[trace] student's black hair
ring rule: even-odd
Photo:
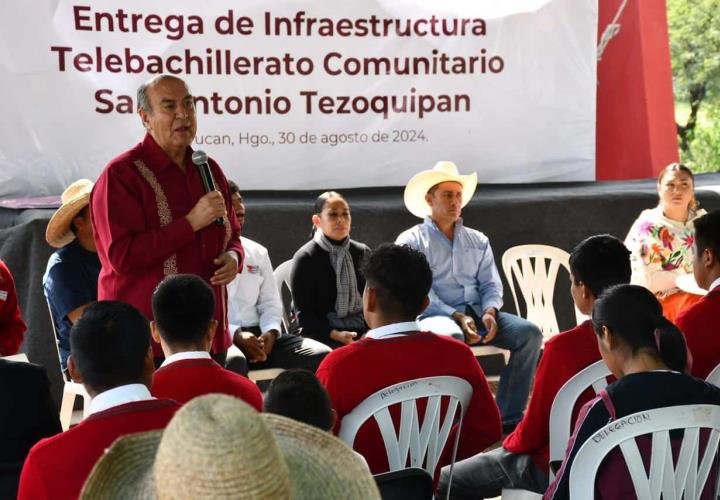
[[[230,194],[234,194],[239,192],[240,191],[238,186],[234,181],[230,180],[227,180],[228,183]]]
[[[71,355],[84,384],[99,392],[123,385],[142,382],[145,371],[145,361],[150,345],[150,328],[149,323],[142,313],[132,306],[119,301],[99,301],[90,305],[79,319],[72,327],[70,334]]]
[[[613,285],[630,283],[631,274],[630,253],[622,241],[608,234],[590,236],[578,244],[573,250],[569,258],[569,265],[576,285],[580,282],[584,283],[596,298],[605,290]]]
[[[366,286],[375,289],[379,307],[386,313],[398,316],[410,321],[415,319],[422,311],[423,303],[429,292],[432,284],[432,272],[424,254],[405,245],[397,245],[389,243],[384,243],[377,247],[371,254],[363,266],[363,274],[366,280]]]
[[[332,406],[329,395],[318,379],[312,372],[301,369],[290,369],[281,373],[271,382],[264,399],[264,412],[278,414],[319,428],[326,431],[330,431],[333,424]]]
[[[178,274],[166,278],[159,283],[152,297],[152,307],[154,319],[162,338],[169,344],[190,346],[202,341],[206,334],[208,327],[214,316],[215,306],[215,299],[212,289],[204,280],[197,276],[189,274]]]
[[[697,252],[702,252],[707,249],[711,249],[717,258],[720,258],[720,210],[715,210],[694,220],[695,234],[695,243]]]
[[[641,286],[625,284],[610,287],[595,301],[592,314],[592,322],[596,334],[601,336],[602,326],[606,327],[635,353],[642,349],[654,350],[670,369],[682,372],[688,370],[688,350],[684,335],[676,326],[663,316],[662,307],[653,293]]]
[[[336,197],[341,199],[347,201],[343,195],[335,191],[327,191],[320,194],[316,199],[313,206],[313,215],[320,215],[328,200]],[[315,233],[317,229],[314,225],[311,229],[311,238]]]

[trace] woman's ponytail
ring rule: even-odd
[[[670,369],[681,372],[689,373],[692,365],[692,356],[688,348],[684,334],[672,323],[665,316],[660,316],[657,320],[657,325],[654,331],[655,341],[658,352],[665,363]]]

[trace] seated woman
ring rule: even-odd
[[[631,282],[646,287],[656,294],[663,306],[665,316],[673,322],[680,312],[698,301],[702,297],[679,290],[675,283],[677,277],[686,274],[692,274],[693,245],[694,241],[694,220],[707,212],[698,208],[694,192],[694,177],[692,171],[684,165],[677,163],[671,163],[660,173],[657,185],[659,196],[659,203],[657,207],[643,211],[633,224],[624,242],[632,254],[631,259],[633,272]]]
[[[683,373],[689,371],[691,360],[683,334],[663,316],[661,306],[653,294],[643,287],[632,285],[617,285],[609,289],[595,302],[592,315],[593,328],[597,336],[599,350],[603,359],[617,380],[611,384],[597,397],[583,406],[579,414],[563,465],[543,498],[560,499],[569,498],[569,475],[571,466],[580,447],[598,430],[613,420],[641,411],[687,404],[709,404],[720,405],[720,388]],[[596,484],[596,498],[635,498],[634,490],[626,467],[614,468],[620,464],[606,459],[599,468]],[[613,481],[603,477],[603,472],[613,476]]]
[[[315,203],[315,211],[312,217],[313,229],[313,238],[297,251],[293,258],[291,286],[294,303],[303,336],[315,339],[333,348],[349,344],[363,335],[367,330],[362,311],[362,294],[365,282],[360,270],[361,263],[370,251],[368,246],[350,239],[351,219],[350,208],[343,196],[332,190],[319,195]]]

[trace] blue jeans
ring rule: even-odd
[[[463,500],[499,497],[503,488],[523,489],[543,494],[548,487],[549,479],[547,474],[534,464],[530,455],[514,454],[501,447],[486,453],[481,453],[467,459],[455,463],[452,479],[450,499]],[[445,498],[448,486],[450,466],[442,467],[437,498]]]
[[[501,415],[503,424],[516,424],[521,420],[527,403],[542,344],[542,335],[540,329],[534,324],[522,318],[508,313],[498,312],[497,318],[498,326],[498,332],[495,338],[488,344],[497,347],[509,350],[511,354],[507,365],[502,371],[496,399]],[[447,316],[432,316],[419,320],[421,329],[444,335],[449,335],[462,341],[464,337],[461,329],[453,319]]]

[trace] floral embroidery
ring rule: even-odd
[[[140,160],[136,160],[134,163],[140,173],[151,187],[155,195],[156,203],[161,227],[166,226],[172,222],[172,214],[164,191],[153,172]],[[178,274],[177,257],[175,252],[163,262],[163,272],[164,276],[168,276]]]

